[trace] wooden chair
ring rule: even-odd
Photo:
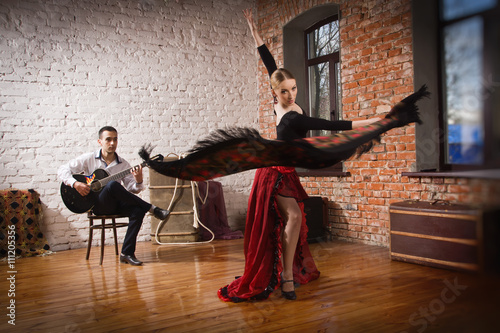
[[[118,255],[119,254],[118,250],[117,233],[116,229],[119,228],[126,227],[130,224],[128,222],[118,223],[117,224],[116,219],[121,218],[125,218],[128,216],[120,215],[96,215],[91,211],[88,212],[89,226],[89,236],[86,260],[90,259],[89,258],[91,248],[92,244],[93,234],[94,229],[101,230],[101,246],[100,265],[102,265],[104,253],[105,235],[105,229],[113,229],[114,238],[115,242],[115,254]],[[94,220],[101,220],[101,224],[94,224]],[[106,220],[111,220],[111,223],[106,223]]]

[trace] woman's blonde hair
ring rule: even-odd
[[[282,82],[288,79],[295,79],[295,78],[291,72],[283,68],[281,68],[274,71],[271,76],[271,87],[273,90],[277,88]]]

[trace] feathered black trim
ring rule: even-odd
[[[154,147],[150,144],[146,144],[142,146],[138,153],[141,158],[146,162],[147,162],[150,160],[150,156],[152,151]]]
[[[391,110],[386,116],[386,118],[392,118],[397,120],[397,126],[404,126],[410,123],[415,122],[422,124],[422,122],[419,116],[418,107],[416,104],[416,102],[425,97],[429,97],[431,93],[427,90],[427,86],[424,84],[418,91],[408,96],[394,106]]]
[[[415,104],[416,102],[425,97],[430,97],[430,92],[429,92],[426,84],[423,84],[418,91],[408,96],[400,102],[406,105],[414,105],[418,111],[418,107]]]
[[[203,139],[198,141],[193,148],[189,149],[189,153],[195,153],[203,150],[209,148],[213,147],[219,144],[225,144],[232,141],[237,140],[257,140],[255,141],[263,140],[259,133],[256,129],[245,127],[231,127],[224,129],[219,129],[211,132],[208,136]]]

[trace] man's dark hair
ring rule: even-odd
[[[117,130],[114,127],[110,126],[105,126],[101,128],[98,133],[100,139],[102,134],[105,131],[116,132],[117,134]]]

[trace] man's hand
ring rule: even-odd
[[[133,168],[132,168],[131,172],[135,179],[136,183],[138,183],[139,184],[143,182],[143,178],[142,167],[143,166],[139,165]]]
[[[76,181],[73,186],[77,191],[80,195],[85,196],[89,194],[90,192],[90,186],[84,183],[80,182]]]

